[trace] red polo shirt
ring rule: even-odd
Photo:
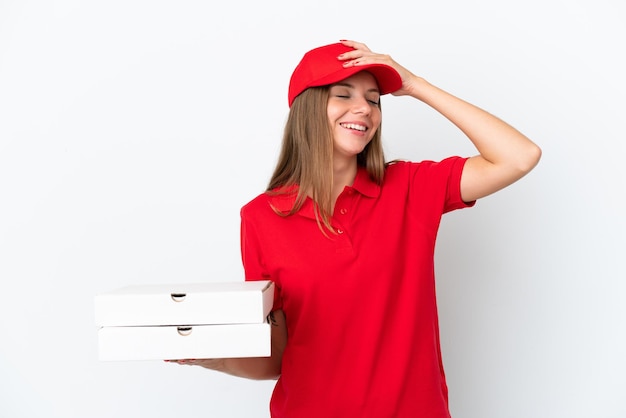
[[[242,208],[242,255],[246,280],[271,279],[276,285],[275,308],[282,308],[286,315],[288,340],[283,356],[281,376],[277,382],[270,405],[273,418],[329,418],[333,417],[386,418],[449,418],[447,391],[440,349],[434,275],[434,253],[436,237],[442,213],[469,206],[460,197],[460,180],[465,158],[452,157],[439,162],[425,161],[420,163],[396,162],[387,167],[383,184],[379,186],[370,180],[364,169],[359,169],[352,188],[347,186],[336,202],[332,222],[337,234],[326,236],[319,229],[310,199],[296,215],[284,217],[277,215],[271,206],[286,212],[292,207],[294,197],[261,194]]]

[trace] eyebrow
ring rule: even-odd
[[[331,87],[335,86],[346,87],[354,89],[355,88],[354,85],[351,84],[346,82],[341,82],[341,81],[331,85]],[[367,90],[367,92],[381,93],[380,92],[378,88],[377,88],[372,88]]]

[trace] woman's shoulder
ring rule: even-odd
[[[242,216],[249,214],[257,216],[260,214],[267,213],[275,214],[277,210],[284,212],[288,211],[292,208],[296,198],[297,190],[297,186],[292,186],[290,187],[282,187],[271,190],[264,191],[242,206],[241,211]]]
[[[450,156],[439,160],[427,160],[416,161],[400,159],[392,160],[386,164],[386,173],[393,172],[410,171],[414,170],[427,169],[432,167],[449,166],[454,165],[458,161],[465,160],[467,157],[454,156]]]
[[[391,178],[399,176],[407,175],[417,170],[421,167],[430,163],[429,161],[414,161],[402,159],[397,159],[391,161],[386,164],[385,169],[385,178]]]
[[[266,190],[253,198],[242,206],[241,211],[242,213],[249,212],[253,211],[254,212],[258,211],[268,206],[270,201],[270,196]]]
[[[384,180],[384,185],[388,186],[392,184],[401,185],[418,182],[431,182],[437,179],[444,181],[462,170],[463,164],[466,158],[457,156],[450,156],[439,160],[423,160],[419,161],[401,160],[394,160],[386,164]]]

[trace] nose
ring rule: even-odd
[[[369,114],[371,111],[371,106],[367,99],[364,97],[356,97],[353,103],[352,110],[354,113],[363,114]]]

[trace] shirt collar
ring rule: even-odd
[[[296,201],[298,186],[294,185],[283,190],[277,189],[269,193],[269,203],[272,208],[282,214],[288,214],[293,207]],[[309,218],[315,219],[315,213],[312,198],[307,197],[297,214]]]
[[[370,177],[365,167],[359,167],[352,187],[354,189],[363,195],[367,197],[374,198],[379,196],[380,192],[380,186],[373,181]]]
[[[295,203],[298,187],[296,184],[282,189],[275,189],[269,193],[269,203],[274,209],[282,213],[287,214],[291,209]],[[359,167],[356,174],[355,179],[351,188],[358,192],[365,197],[374,198],[378,197],[380,193],[380,186],[372,180],[364,167]],[[304,203],[298,214],[311,218],[315,218],[313,203],[311,199],[307,198]]]

